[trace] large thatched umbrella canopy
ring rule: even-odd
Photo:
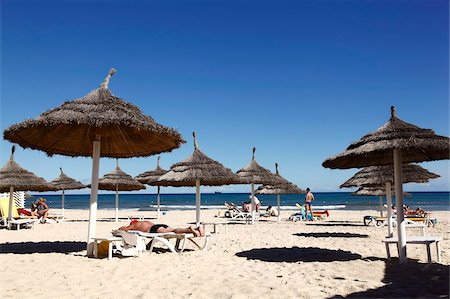
[[[224,166],[219,162],[210,158],[203,153],[199,148],[196,137],[195,132],[193,132],[194,146],[194,153],[184,161],[173,164],[168,172],[160,177],[156,183],[161,186],[186,187],[196,187],[196,219],[197,225],[200,221],[200,185],[213,186],[218,186],[243,183],[241,179],[228,168]]]
[[[421,128],[403,121],[398,118],[394,107],[392,105],[391,110],[391,117],[388,122],[376,131],[368,134],[350,145],[347,150],[333,157],[326,159],[322,165],[329,168],[336,169],[345,169],[349,168],[385,165],[394,165],[394,172],[396,192],[397,220],[399,256],[402,263],[406,261],[406,238],[404,217],[402,208],[403,204],[402,171],[401,167],[402,163],[441,160],[450,158],[450,141],[449,137],[436,135],[433,130]]]
[[[366,167],[359,171],[353,176],[344,183],[340,185],[340,188],[368,186],[381,185],[387,182],[394,182],[394,169],[392,165],[387,166],[374,166]],[[403,183],[427,183],[430,179],[434,179],[440,177],[440,176],[434,173],[430,172],[426,169],[418,165],[414,164],[402,164],[402,175]]]
[[[61,167],[60,166],[60,170],[61,174],[50,183],[55,187],[56,190],[62,190],[62,215],[64,215],[64,206],[65,194],[65,190],[73,190],[86,188],[87,186],[76,180],[72,178],[67,176],[63,171]]]
[[[254,184],[261,184],[272,185],[281,184],[284,182],[280,178],[271,172],[267,169],[258,164],[255,159],[255,152],[257,148],[253,147],[252,154],[252,159],[249,164],[248,164],[243,168],[237,171],[237,175],[245,182],[248,184],[251,184],[251,192],[252,218],[252,225],[254,222],[254,213],[253,215],[255,205],[254,198]]]
[[[9,203],[9,211],[13,210],[12,209],[13,197],[13,191],[36,191],[40,192],[45,191],[51,191],[55,190],[52,185],[42,178],[37,176],[33,173],[23,168],[17,163],[14,160],[15,145],[13,145],[11,154],[10,158],[4,166],[0,170],[0,192],[10,192]],[[11,221],[11,217],[12,213],[10,212],[8,216],[8,221]]]
[[[157,219],[161,218],[160,217],[160,188],[161,186],[157,184],[158,179],[163,175],[169,171],[160,167],[160,156],[158,156],[157,161],[157,165],[155,169],[153,170],[142,173],[135,177],[139,182],[153,186],[157,185]]]
[[[116,162],[116,168],[111,172],[106,174],[101,178],[99,179],[98,186],[99,189],[102,190],[116,191],[115,204],[115,221],[118,222],[118,191],[133,191],[138,190],[145,189],[144,185],[130,175],[121,170],[118,164],[118,159]]]
[[[392,236],[392,217],[391,219],[392,212],[391,199],[390,194],[392,194],[391,183],[394,183],[394,169],[392,165],[387,165],[383,166],[374,166],[366,167],[359,171],[351,178],[342,184],[339,188],[350,187],[373,186],[381,188],[382,184],[386,184],[386,188],[381,192],[375,192],[384,194],[380,195],[380,215],[383,216],[382,199],[382,195],[386,195],[386,200],[388,207],[388,235]],[[432,173],[418,165],[409,163],[402,165],[402,174],[403,183],[426,183],[431,179],[438,178],[439,175]],[[363,195],[368,192],[374,191],[369,188],[365,188],[355,192],[355,193]]]
[[[386,190],[383,186],[379,185],[381,186],[366,186],[358,188],[357,190],[351,193],[351,195],[356,196],[385,196],[386,194]],[[413,196],[409,193],[404,191],[403,195],[406,196]],[[394,191],[393,189],[390,191]]]
[[[273,185],[262,185],[256,189],[255,194],[262,194],[271,195],[276,194],[277,196],[278,220],[279,223],[281,221],[280,208],[280,194],[299,194],[306,193],[306,191],[300,188],[291,182],[282,177],[279,173],[278,168],[278,163],[275,163],[276,171],[276,175],[280,181],[280,183]]]
[[[112,68],[99,88],[78,99],[66,102],[60,106],[45,112],[36,118],[13,125],[4,131],[4,138],[17,143],[23,147],[42,150],[49,155],[58,154],[70,156],[93,156],[91,199],[88,236],[88,255],[92,255],[93,249],[92,239],[95,235],[95,227],[97,203],[99,156],[105,157],[124,158],[146,156],[170,151],[180,146],[184,141],[179,133],[175,130],[158,124],[150,117],[142,113],[139,108],[113,95],[108,88],[109,80],[116,71]]]
[[[391,119],[376,131],[366,135],[359,140],[354,142],[343,152],[333,157],[326,159],[322,165],[327,168],[340,169],[357,168],[369,166],[392,165],[394,161],[393,149],[397,149],[401,151],[402,163],[431,161],[449,159],[450,157],[450,141],[449,137],[436,135],[433,130],[421,128],[403,121],[398,118],[394,107],[392,105],[391,110]]]

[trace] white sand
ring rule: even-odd
[[[68,221],[58,224],[37,224],[36,228],[17,231],[0,230],[0,263],[2,271],[0,289],[1,297],[10,298],[221,298],[330,298],[334,296],[379,297],[386,295],[396,297],[448,295],[448,278],[450,243],[448,236],[449,228],[449,212],[435,212],[432,216],[439,219],[436,227],[427,229],[426,234],[442,236],[442,263],[435,263],[436,252],[432,246],[433,264],[427,266],[425,245],[408,246],[408,257],[419,261],[411,261],[406,265],[399,265],[397,259],[387,262],[385,248],[381,241],[386,233],[386,228],[362,226],[363,215],[376,215],[376,211],[333,211],[327,220],[313,223],[289,222],[262,221],[255,225],[230,225],[228,234],[222,229],[219,234],[213,235],[209,252],[187,251],[180,256],[162,250],[136,258],[95,259],[86,257],[85,244],[87,236],[88,210],[65,210]],[[170,211],[160,220],[155,222],[184,227],[195,218],[195,211]],[[118,224],[111,222],[97,222],[97,236],[108,236],[111,230],[128,223],[124,221]],[[202,212],[202,220],[224,220],[214,217],[218,211],[207,210]],[[130,214],[154,217],[156,212],[140,212],[120,211],[120,216],[125,217]],[[100,210],[97,217],[114,217],[114,211]],[[410,230],[408,234],[418,234],[418,230]],[[290,214],[284,211],[283,218]]]

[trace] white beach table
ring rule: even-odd
[[[428,263],[431,263],[432,259],[431,258],[431,252],[430,245],[433,243],[437,244],[436,245],[437,257],[437,261],[439,262],[441,261],[441,257],[440,246],[439,242],[442,241],[442,237],[430,236],[407,236],[406,239],[406,244],[426,244]],[[391,255],[390,254],[389,244],[393,243],[397,245],[397,251],[398,249],[398,238],[396,237],[390,237],[392,238],[387,238],[381,241],[385,243],[386,247],[387,258],[390,259]]]
[[[97,258],[98,258],[98,246],[99,242],[104,241],[108,241],[108,259],[109,261],[112,257],[112,245],[116,242],[122,242],[124,238],[120,237],[115,237],[111,236],[109,237],[96,237],[92,238],[94,242],[94,257]]]
[[[206,226],[209,225],[213,226],[213,232],[211,233],[215,234],[219,232],[218,231],[217,227],[221,225],[224,226],[225,226],[225,232],[228,233],[228,224],[231,222],[225,221],[217,221],[215,222],[200,222],[199,224],[203,226],[204,231],[206,232]],[[197,224],[194,222],[190,222],[187,224]]]

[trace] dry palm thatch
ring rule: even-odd
[[[256,189],[255,192],[257,194],[268,194],[266,195],[275,194],[303,194],[307,192],[294,184],[285,179],[279,174],[278,167],[278,163],[275,163],[276,169],[276,174],[277,178],[283,182],[275,185],[263,185]]]
[[[156,183],[160,177],[168,172],[168,170],[166,170],[160,167],[159,160],[160,162],[160,158],[158,155],[157,161],[157,165],[155,169],[150,171],[145,172],[135,177],[135,179],[139,181],[141,183],[151,185],[157,185]]]
[[[61,167],[60,169],[60,173],[61,172],[60,176],[53,180],[51,183],[55,188],[57,190],[69,190],[82,189],[87,187],[87,186],[76,180],[67,176],[63,171]]]
[[[157,219],[159,219],[161,214],[160,203],[160,187],[162,187],[157,184],[157,182],[160,177],[168,172],[167,170],[161,168],[159,163],[160,161],[160,156],[158,156],[157,161],[157,165],[155,169],[154,170],[145,172],[135,177],[139,182],[150,185],[156,185],[157,187]]]
[[[76,180],[67,176],[63,171],[61,167],[60,169],[61,173],[59,177],[53,180],[51,183],[56,189],[57,190],[62,190],[62,201],[61,210],[62,215],[64,215],[65,190],[69,190],[82,189],[87,187],[87,186]]]
[[[340,184],[340,188],[351,187],[368,186],[377,185],[381,185],[387,182],[394,182],[394,169],[392,165],[388,166],[374,166],[366,167],[361,170],[348,180],[341,185]],[[414,164],[403,164],[402,167],[403,179],[403,183],[427,183],[430,179],[434,179],[440,177],[440,176],[429,171],[418,165]]]
[[[4,132],[4,138],[17,143],[23,147],[42,150],[50,156],[56,154],[71,156],[93,156],[92,177],[90,201],[87,254],[92,256],[94,248],[93,238],[96,234],[97,200],[99,158],[104,157],[127,158],[133,157],[146,156],[170,151],[180,146],[184,141],[179,133],[175,130],[158,124],[150,117],[143,114],[139,108],[113,95],[108,89],[109,80],[116,71],[112,68],[99,88],[94,90],[82,98],[66,102],[60,106],[45,112],[35,119],[27,120],[7,128]]]
[[[212,186],[217,186],[233,184],[241,184],[243,183],[241,179],[229,169],[225,167],[220,163],[208,157],[199,149],[195,133],[193,131],[194,143],[194,152],[190,157],[183,161],[172,165],[170,171],[160,177],[155,184],[162,186],[171,186],[175,187],[188,186],[196,186],[196,180],[200,181],[201,185]]]
[[[23,168],[17,163],[14,160],[15,145],[13,145],[11,154],[10,158],[4,166],[0,170],[0,192],[10,192],[10,187],[13,187],[14,191],[36,191],[40,192],[45,191],[51,191],[55,190],[52,185],[42,178],[37,176],[33,173]]]
[[[356,196],[385,196],[386,194],[386,189],[382,186],[366,186],[360,188],[354,192],[351,193],[351,195]],[[410,193],[404,192],[403,195],[406,196],[412,196]],[[394,192],[394,188],[392,188],[392,192]]]
[[[350,168],[393,164],[393,149],[400,149],[403,163],[442,160],[450,158],[450,141],[449,137],[436,135],[432,129],[423,129],[403,121],[397,117],[394,106],[391,106],[391,117],[389,121],[376,131],[366,135],[359,140],[351,144],[346,151],[325,160],[322,165],[325,167],[335,169],[337,168],[342,169]]]
[[[246,183],[248,184],[252,183],[257,184],[265,184],[270,185],[283,184],[283,180],[278,177],[267,169],[261,166],[256,162],[255,157],[255,152],[257,148],[253,147],[252,154],[252,159],[250,163],[243,168],[237,171],[237,175]]]
[[[263,185],[259,187],[255,190],[255,194],[264,194],[268,195],[285,194],[303,194],[307,192],[293,184],[287,184],[282,186],[281,185],[275,186],[267,185]]]
[[[145,189],[144,185],[130,175],[122,171],[117,164],[116,167],[113,171],[109,173],[104,175],[103,177],[99,179],[99,184],[98,188],[101,190],[117,191],[131,191]]]
[[[112,68],[101,86],[81,98],[66,102],[60,106],[43,113],[35,119],[30,119],[11,126],[4,131],[4,138],[25,148],[39,149],[45,152],[50,156],[57,154],[69,156],[93,156],[93,141],[101,138],[100,156],[105,157],[123,158],[145,156],[171,151],[185,142],[176,130],[158,124],[150,117],[142,113],[138,107],[123,100],[113,95],[108,88],[109,79],[116,71]]]
[[[136,190],[145,189],[145,186],[131,176],[127,174],[121,170],[118,164],[118,160],[116,160],[116,166],[115,170],[109,173],[104,175],[103,177],[99,179],[98,186],[99,189],[102,190],[116,191],[115,200],[115,221],[118,221],[118,205],[119,198],[118,191],[132,191]]]
[[[322,163],[323,167],[346,169],[346,168],[389,165],[394,165],[394,173],[397,199],[396,201],[397,211],[398,249],[400,262],[403,263],[407,261],[406,246],[406,234],[404,216],[402,208],[403,204],[402,163],[430,161],[448,159],[450,158],[450,138],[443,136],[436,135],[432,129],[423,129],[403,121],[398,118],[393,105],[391,108],[391,118],[387,123],[376,131],[366,135],[358,141],[351,144],[346,151],[328,159]],[[390,229],[391,225],[389,222],[388,226]],[[388,210],[389,218],[390,220],[390,214]]]

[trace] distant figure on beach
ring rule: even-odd
[[[138,221],[134,220],[127,226],[123,226],[118,229],[125,231],[134,230],[149,233],[164,233],[173,232],[178,234],[187,233],[192,233],[197,237],[205,235],[203,228],[200,226],[196,228],[193,226],[186,228],[172,228],[165,224],[155,224],[150,221]]]
[[[38,198],[35,205],[36,213],[39,215],[37,216],[41,218],[41,223],[45,223],[48,215],[49,208],[47,204],[46,203],[46,199],[41,197],[42,198]],[[32,205],[32,212],[35,212],[33,209],[35,207]]]
[[[314,219],[313,216],[312,206],[312,202],[314,199],[314,195],[310,192],[310,188],[308,188],[306,189],[305,202],[306,214],[306,218],[309,219],[313,220]],[[308,211],[310,212],[311,216],[311,218],[308,218]]]
[[[266,213],[270,216],[278,216],[278,209],[275,208],[271,206],[268,206],[267,210],[266,208]]]
[[[244,201],[242,205],[242,209],[245,213],[246,212],[250,213],[252,209],[252,207],[251,202],[245,201],[245,203]]]
[[[260,207],[261,203],[259,199],[254,195],[253,198],[254,196],[254,201],[255,207],[256,212],[259,212]],[[251,200],[252,196],[250,194],[249,196],[250,202],[251,204]]]

